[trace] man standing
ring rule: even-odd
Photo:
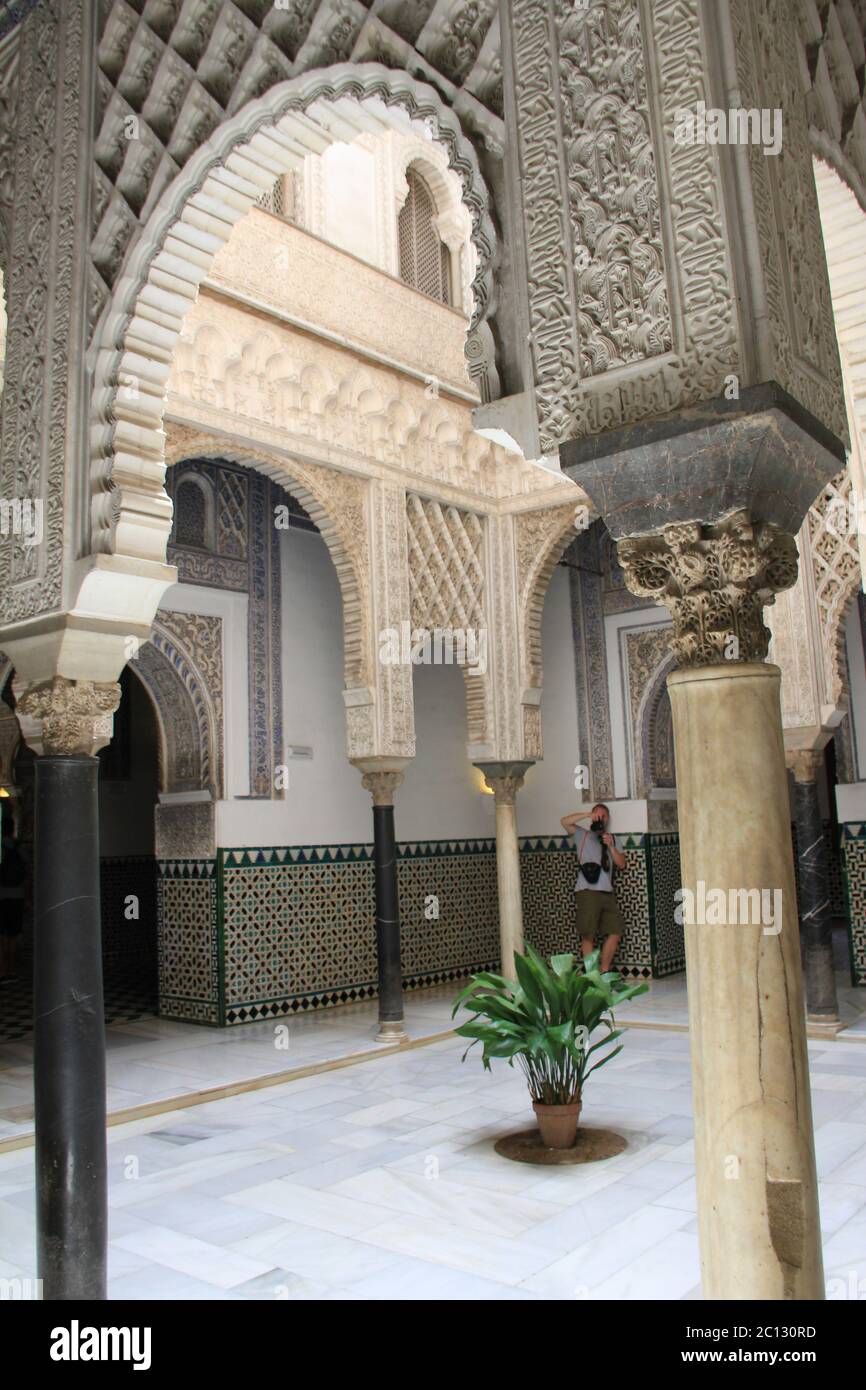
[[[576,886],[578,928],[583,956],[587,957],[595,948],[595,936],[602,937],[600,968],[602,972],[610,970],[625,926],[613,889],[612,866],[622,869],[625,865],[625,856],[616,844],[614,836],[607,831],[611,813],[604,803],[596,803],[589,812],[573,813],[562,818],[561,823],[566,832],[574,836],[579,864]],[[581,827],[581,821],[590,823]]]

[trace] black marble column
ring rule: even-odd
[[[794,804],[797,839],[801,934],[803,953],[807,1017],[815,1021],[835,1021],[839,1018],[834,971],[827,852],[819,800],[817,776],[821,763],[820,755],[806,751],[789,757],[794,771]]]
[[[34,1057],[36,1193],[38,1273],[46,1300],[100,1300],[106,1297],[107,1189],[105,1046],[100,923],[97,758],[82,756],[40,756],[35,763],[34,1004]]]
[[[377,1040],[385,1042],[401,1041],[406,1038],[404,1015],[401,958],[399,896],[397,878],[397,859],[393,797],[404,776],[401,771],[385,769],[364,772],[363,784],[373,796],[374,844],[379,1020]]]

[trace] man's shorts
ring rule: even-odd
[[[597,936],[622,935],[625,931],[625,923],[614,892],[597,891],[583,889],[576,891],[578,933],[581,937],[592,938]]]

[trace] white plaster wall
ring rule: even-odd
[[[366,843],[372,839],[372,801],[361,785],[361,776],[346,759],[345,717],[342,697],[343,657],[341,596],[334,566],[324,542],[317,534],[292,529],[281,533],[283,722],[286,743],[313,748],[313,759],[288,761],[289,783],[284,799],[239,801],[219,805],[217,833],[221,847],[351,843]]]
[[[377,223],[375,163],[373,154],[358,144],[336,144],[329,147],[322,156],[324,207],[324,235],[327,240],[371,264],[379,265],[382,258],[377,236]]]

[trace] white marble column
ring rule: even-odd
[[[495,799],[497,875],[500,939],[501,973],[509,979],[515,979],[514,954],[523,954],[524,946],[519,848],[517,828],[516,795],[523,784],[525,773],[532,763],[500,763],[496,764],[478,764]]]

